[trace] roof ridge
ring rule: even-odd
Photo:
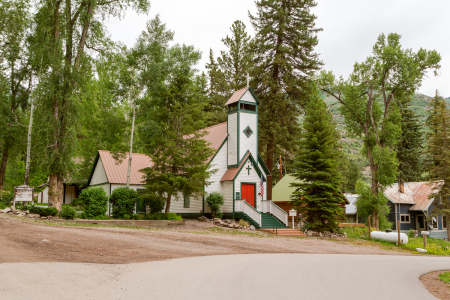
[[[222,125],[228,122],[226,121],[221,123],[220,123],[207,127],[200,129],[198,130],[205,130],[209,128],[212,128],[217,126]]]

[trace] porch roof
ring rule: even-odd
[[[390,201],[396,204],[407,204],[412,205],[409,210],[414,211],[422,211],[427,210],[432,203],[434,199],[433,198],[429,199],[429,196],[435,192],[433,188],[438,187],[439,183],[435,183],[431,184],[428,182],[409,182],[404,184],[404,193],[400,193],[398,190],[398,183],[393,184],[386,189],[384,194]]]

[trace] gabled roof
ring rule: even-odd
[[[275,202],[282,202],[291,201],[291,195],[295,192],[296,188],[291,186],[291,183],[299,183],[303,182],[299,180],[295,178],[292,174],[287,174],[280,180],[279,180],[273,188],[272,193],[272,201]]]
[[[227,170],[223,176],[220,181],[230,181],[235,179],[242,169],[249,158],[251,160],[255,170],[260,178],[264,171],[260,169],[256,161],[248,150],[247,151],[244,156],[239,165],[237,168],[232,168]],[[266,181],[266,179],[263,175],[263,180]]]
[[[253,91],[250,87],[245,87],[241,89],[236,91],[225,104],[225,106],[238,102],[246,92],[248,90],[250,91],[259,106],[260,103],[258,99]]]
[[[422,211],[427,210],[432,203],[434,199],[429,199],[428,197],[435,192],[434,188],[438,186],[438,183],[429,184],[428,182],[410,182],[404,184],[404,193],[400,193],[398,190],[398,183],[393,184],[386,189],[384,193],[387,198],[392,202],[396,204],[409,204],[413,206],[409,208],[412,211]]]
[[[106,150],[99,150],[88,180],[88,186],[90,183],[99,159],[102,161],[109,183],[122,184],[126,184],[128,169],[128,160],[129,156],[127,152],[124,159],[120,163],[114,159],[111,152]],[[150,157],[144,154],[137,153],[133,153],[132,158],[132,163],[130,175],[130,184],[143,184],[143,180],[144,174],[140,170],[151,166],[152,164]],[[221,146],[227,137],[227,121],[207,128],[201,129],[201,131],[207,131],[203,139],[211,143],[210,147],[218,151]],[[212,156],[207,161],[211,160]]]

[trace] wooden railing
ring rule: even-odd
[[[261,226],[262,222],[261,216],[261,212],[260,212],[257,210],[247,202],[244,199],[243,202],[243,209],[242,211],[252,219],[260,226]]]
[[[288,225],[288,213],[272,202],[274,201],[270,201],[269,204],[270,209],[269,212],[270,213],[273,215],[286,225]]]

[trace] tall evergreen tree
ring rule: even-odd
[[[294,142],[297,138],[299,130],[298,119],[301,108],[304,104],[310,91],[310,85],[309,78],[323,65],[314,49],[318,42],[317,33],[322,30],[316,27],[315,22],[316,16],[310,12],[317,4],[314,0],[261,0],[256,2],[258,13],[254,16],[250,14],[250,19],[255,31],[255,36],[252,42],[251,51],[253,55],[254,69],[252,73],[254,78],[251,84],[262,104],[259,109],[259,150],[262,154],[269,170],[273,170],[274,160],[282,153],[277,153],[276,145],[290,153],[295,153]],[[268,176],[268,186],[267,196],[270,200],[272,196],[272,177]]]
[[[450,110],[444,99],[437,93],[430,104],[432,109],[426,123],[430,130],[427,134],[427,139],[428,147],[425,153],[431,158],[434,163],[430,166],[429,173],[429,179],[430,183],[438,183],[434,194],[430,195],[431,198],[437,199],[436,206],[431,213],[436,217],[440,215],[445,216],[447,223],[450,219]],[[447,238],[450,238],[450,226],[447,225]]]
[[[207,93],[208,99],[208,105],[205,106],[204,110],[207,118],[206,125],[210,126],[221,123],[227,121],[227,113],[226,109],[224,105],[226,103],[229,92],[227,89],[227,83],[226,85],[225,75],[220,68],[214,57],[214,52],[210,48],[209,61],[206,65],[208,82],[209,82]]]
[[[423,164],[421,159],[423,148],[423,136],[418,118],[415,114],[408,106],[400,110],[402,116],[401,127],[402,132],[400,139],[397,145],[397,157],[399,164],[398,168],[401,179],[407,182],[421,181],[421,176],[423,172]]]
[[[339,219],[343,214],[343,210],[341,206],[345,202],[345,198],[340,190],[341,180],[341,174],[339,168],[339,135],[336,129],[334,120],[325,103],[318,95],[318,91],[310,97],[306,108],[302,136],[299,142],[300,147],[299,152],[295,160],[296,171],[293,176],[301,181],[301,183],[294,183],[290,184],[297,189],[292,196],[292,202],[304,215],[309,223],[312,230],[323,232],[324,231],[336,231]]]

